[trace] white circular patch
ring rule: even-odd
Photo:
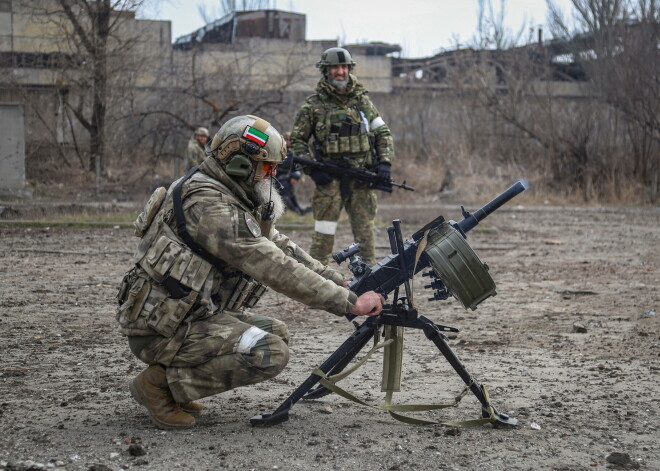
[[[261,236],[261,232],[259,224],[252,218],[252,216],[247,213],[244,213],[245,219],[246,224],[249,230],[253,235],[254,237],[258,237]]]

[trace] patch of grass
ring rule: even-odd
[[[65,213],[49,216],[37,217],[32,219],[18,220],[0,220],[0,223],[20,227],[67,227],[74,228],[97,227],[113,227],[118,226],[122,228],[132,228],[133,222],[137,216],[136,212],[118,213]]]
[[[132,224],[109,222],[96,222],[92,221],[88,222],[80,222],[72,221],[68,222],[64,221],[28,220],[0,220],[0,225],[8,225],[18,227],[57,227],[74,228],[105,227],[112,228],[116,227],[125,228],[133,228]]]
[[[70,223],[87,224],[91,223],[96,224],[119,224],[132,225],[138,214],[137,212],[117,213],[103,213],[65,214],[49,219],[55,222],[64,223]]]

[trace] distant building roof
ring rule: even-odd
[[[384,56],[388,54],[396,52],[401,53],[402,47],[396,44],[391,44],[374,41],[372,42],[349,44],[342,46],[348,50],[353,54],[371,56]]]
[[[253,10],[251,11],[238,11],[224,16],[187,35],[177,38],[174,44],[175,49],[191,49],[195,44],[206,43],[233,43],[240,38],[249,38],[284,39],[294,41],[304,41],[306,36],[306,15],[278,10]]]

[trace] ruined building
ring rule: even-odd
[[[217,126],[234,112],[264,111],[279,127],[289,126],[297,104],[314,89],[320,76],[315,65],[324,49],[338,45],[336,40],[306,41],[306,15],[278,10],[240,11],[228,15],[172,42],[170,21],[136,19],[132,12],[111,11],[108,16],[113,29],[106,39],[91,35],[90,23],[102,20],[83,11],[71,13],[81,22],[76,30],[65,7],[69,3],[56,0],[0,0],[0,102],[22,104],[25,115],[25,145],[28,156],[43,158],[56,152],[70,165],[86,166],[86,149],[99,141],[116,153],[136,152],[138,145],[148,155],[175,157],[195,125]],[[461,81],[475,66],[486,67],[493,86],[506,91],[507,83],[497,66],[503,55],[518,52],[461,50],[441,52],[429,58],[415,59],[402,58],[400,46],[377,42],[346,45],[358,64],[356,73],[371,94],[396,94],[405,106],[405,93],[454,93]],[[581,94],[578,75],[569,81],[550,76],[538,76],[539,92],[569,96]],[[539,43],[536,60],[548,64],[562,53],[561,47]],[[91,44],[100,39],[107,40],[107,54],[95,58]],[[377,98],[382,107],[395,106],[394,101]],[[273,95],[250,103],[250,95]],[[557,70],[571,71],[571,64],[558,64]],[[99,77],[99,64],[105,64],[107,74]],[[87,38],[81,38],[78,31],[86,31]],[[278,114],[272,106],[280,106]]]

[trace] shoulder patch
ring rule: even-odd
[[[261,232],[260,227],[259,225],[249,213],[245,212],[244,217],[245,223],[250,233],[255,237],[259,237],[261,236]]]

